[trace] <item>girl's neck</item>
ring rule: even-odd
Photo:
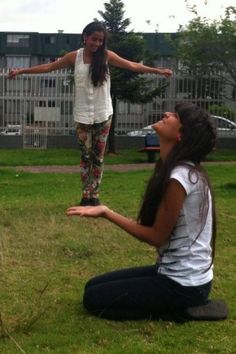
[[[172,149],[174,147],[175,143],[167,141],[162,141],[160,138],[160,156],[163,162],[166,158],[169,153]]]
[[[93,55],[94,54],[85,47],[84,48],[83,52],[84,62],[87,63],[91,63]]]

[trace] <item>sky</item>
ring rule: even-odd
[[[109,3],[111,0],[9,0],[0,0],[0,31],[9,31],[51,33],[55,33],[61,30],[65,33],[81,33],[84,27],[95,18],[102,19],[98,13],[98,10],[105,11],[104,3]],[[224,9],[228,6],[234,5],[235,0],[137,0],[123,0],[124,8],[124,18],[130,18],[131,24],[127,30],[133,30],[136,32],[176,32],[180,25],[186,25],[194,16],[191,12],[187,10],[186,2],[191,6],[196,4],[198,13],[202,17],[206,17],[212,20],[217,19],[224,15]]]

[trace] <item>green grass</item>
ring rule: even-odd
[[[75,149],[50,149],[46,150],[14,149],[0,149],[0,166],[40,165],[78,165],[80,160],[80,154],[79,150]],[[117,151],[117,154],[113,156],[107,155],[105,157],[105,164],[117,164],[138,163],[147,162],[147,158],[146,154],[138,152],[138,149],[124,149]],[[209,155],[208,159],[212,161],[236,161],[235,149],[222,150],[217,150]]]
[[[0,185],[1,191],[0,210],[0,310],[2,323],[0,327],[0,353],[7,354],[29,353],[34,354],[50,353],[57,354],[140,354],[144,353],[155,354],[228,354],[235,353],[236,339],[235,267],[236,239],[236,165],[207,166],[215,190],[219,228],[215,266],[215,279],[212,294],[212,298],[224,298],[229,307],[229,318],[222,322],[196,322],[181,324],[162,322],[139,321],[118,323],[93,317],[86,312],[82,305],[83,290],[86,280],[95,275],[119,268],[154,263],[156,255],[155,250],[131,237],[117,227],[102,219],[92,219],[66,218],[65,213],[66,208],[80,200],[80,181],[77,174],[39,174],[17,173],[12,170],[0,170]],[[123,214],[135,218],[145,183],[151,171],[138,171],[122,173],[105,171],[101,193],[102,201]]]

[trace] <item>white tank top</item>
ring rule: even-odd
[[[113,110],[111,97],[110,92],[110,74],[107,75],[107,79],[102,86],[94,86],[91,80],[91,75],[89,72],[90,64],[85,64],[83,58],[83,53],[84,49],[82,48],[77,51],[74,74],[75,82],[75,97],[74,114],[74,118],[75,122],[81,123],[88,124],[100,123],[105,121],[113,114]]]

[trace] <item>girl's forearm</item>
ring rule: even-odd
[[[115,224],[125,231],[141,241],[143,241],[151,245],[156,247],[159,246],[158,243],[157,233],[155,229],[152,227],[144,226],[139,224],[135,221],[123,216],[122,215],[115,212],[108,208],[107,208],[103,216],[105,218],[111,222]]]
[[[148,73],[159,74],[160,73],[160,69],[159,68],[151,67],[141,64],[140,65],[139,71],[142,73]]]
[[[164,75],[168,76],[172,75],[172,70],[165,68],[155,67],[151,67],[141,64],[140,63],[140,67],[139,69],[141,73],[148,73],[153,74]]]
[[[44,64],[40,65],[27,68],[17,69],[19,70],[18,74],[31,74],[46,73],[52,71],[51,67],[50,69],[50,64]]]

